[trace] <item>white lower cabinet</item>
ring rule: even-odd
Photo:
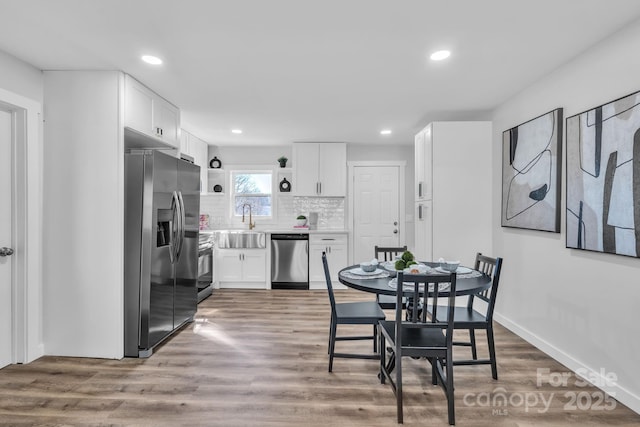
[[[216,249],[216,280],[220,288],[241,288],[266,289],[266,249]]]
[[[332,281],[334,288],[347,288],[339,283],[338,272],[343,268],[348,266],[348,237],[346,233],[342,234],[340,233],[332,234],[314,234],[310,235],[309,266],[309,285],[310,289],[326,289],[326,281],[322,261],[322,253],[325,252],[327,256],[327,260]]]

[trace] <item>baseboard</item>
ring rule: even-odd
[[[610,381],[602,375],[603,372],[593,370],[592,368],[584,365],[570,355],[557,348],[542,338],[516,323],[498,313],[494,313],[494,320],[498,323],[525,340],[575,373],[579,371],[584,375],[586,372],[586,379],[594,385],[606,393],[615,397],[616,400],[626,406],[633,411],[640,414],[640,397],[618,384],[609,385]]]

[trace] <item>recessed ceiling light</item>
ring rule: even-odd
[[[242,134],[243,131],[240,129],[232,129],[231,132],[235,134]]]
[[[143,61],[149,64],[154,65],[158,65],[162,64],[163,61],[159,58],[155,56],[149,55],[143,55],[141,58]]]
[[[389,135],[393,132],[389,129],[383,129],[385,130],[381,130],[380,133],[382,135]]]
[[[446,50],[441,50],[435,52],[431,54],[430,59],[436,61],[443,60],[449,57],[451,53],[450,51]]]

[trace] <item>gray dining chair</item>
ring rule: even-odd
[[[379,355],[377,351],[377,332],[378,322],[385,319],[385,314],[377,303],[372,301],[336,303],[327,260],[325,251],[322,254],[322,260],[331,308],[331,316],[329,338],[329,364],[328,371],[332,372],[334,358],[350,358],[379,359]],[[373,354],[338,353],[335,352],[335,342],[345,340],[373,340]],[[338,324],[365,325],[372,325],[374,334],[365,336],[336,336]]]
[[[385,351],[381,351],[380,366],[380,380],[383,385],[388,380],[396,397],[397,413],[397,423],[403,423],[403,391],[402,387],[403,369],[402,357],[425,358],[431,365],[431,377],[433,385],[440,385],[444,390],[447,400],[449,425],[455,424],[454,391],[452,357],[453,333],[453,307],[455,307],[456,273],[434,275],[404,274],[400,271],[397,276],[397,282],[404,291],[404,296],[418,300],[425,289],[434,288],[430,295],[436,315],[440,317],[438,301],[444,298],[448,303],[444,307],[450,308],[442,321],[433,316],[428,320],[424,314],[420,315],[414,310],[411,317],[405,320],[402,305],[403,291],[396,292],[395,320],[391,321],[379,321],[379,348],[389,349],[392,360],[387,362]],[[441,296],[440,292],[447,292]]]
[[[400,255],[407,250],[407,246],[397,247],[384,247],[376,245],[374,249],[374,258],[382,262],[394,261],[396,256]],[[395,297],[390,295],[384,295],[376,294],[376,300],[382,309],[395,309]]]
[[[454,341],[454,345],[471,347],[472,359],[461,359],[453,360],[453,365],[468,365],[487,364],[491,365],[492,376],[494,380],[498,379],[493,327],[493,316],[503,259],[499,257],[493,258],[477,253],[475,261],[474,269],[491,278],[491,286],[477,294],[469,295],[466,306],[453,308],[455,330],[469,330],[469,341]],[[489,359],[478,359],[475,332],[477,330],[486,330]],[[448,307],[439,307],[436,315],[438,320],[446,319],[449,314]],[[486,303],[486,310],[475,309],[478,299]],[[434,315],[430,311],[428,315]]]

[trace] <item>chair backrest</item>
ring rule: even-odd
[[[374,257],[380,261],[393,261],[396,255],[400,255],[407,250],[407,246],[399,247],[382,247],[376,245],[374,251]],[[381,259],[381,254],[382,256],[383,259]]]
[[[332,316],[335,315],[336,309],[336,304],[330,274],[326,254],[323,250],[322,255],[322,260],[324,271],[327,286],[331,307]]]
[[[486,316],[488,320],[492,320],[493,313],[497,294],[501,270],[503,259],[499,257],[495,258],[489,257],[477,252],[474,269],[477,270],[491,278],[491,286],[480,293],[469,297],[468,304],[468,308],[472,309],[474,298],[481,299],[487,303],[487,307]]]
[[[396,330],[396,351],[401,351],[406,355],[419,355],[424,352],[451,349],[453,335],[456,282],[456,273],[444,275],[440,274],[427,275],[419,274],[405,274],[399,271],[397,275],[398,291],[402,285],[403,292],[396,292],[396,314],[395,318]],[[402,329],[439,329],[445,331],[446,341],[446,347],[436,348],[402,347]],[[421,296],[425,294],[424,290],[433,288],[433,291],[428,294],[429,298],[424,298],[425,306],[430,298],[432,303],[431,312],[431,319],[426,319],[427,307],[424,307],[420,318],[416,306]],[[403,306],[402,297],[412,298],[414,302],[411,320],[403,320]],[[437,321],[437,313],[438,299],[447,299],[448,312],[446,321]]]

